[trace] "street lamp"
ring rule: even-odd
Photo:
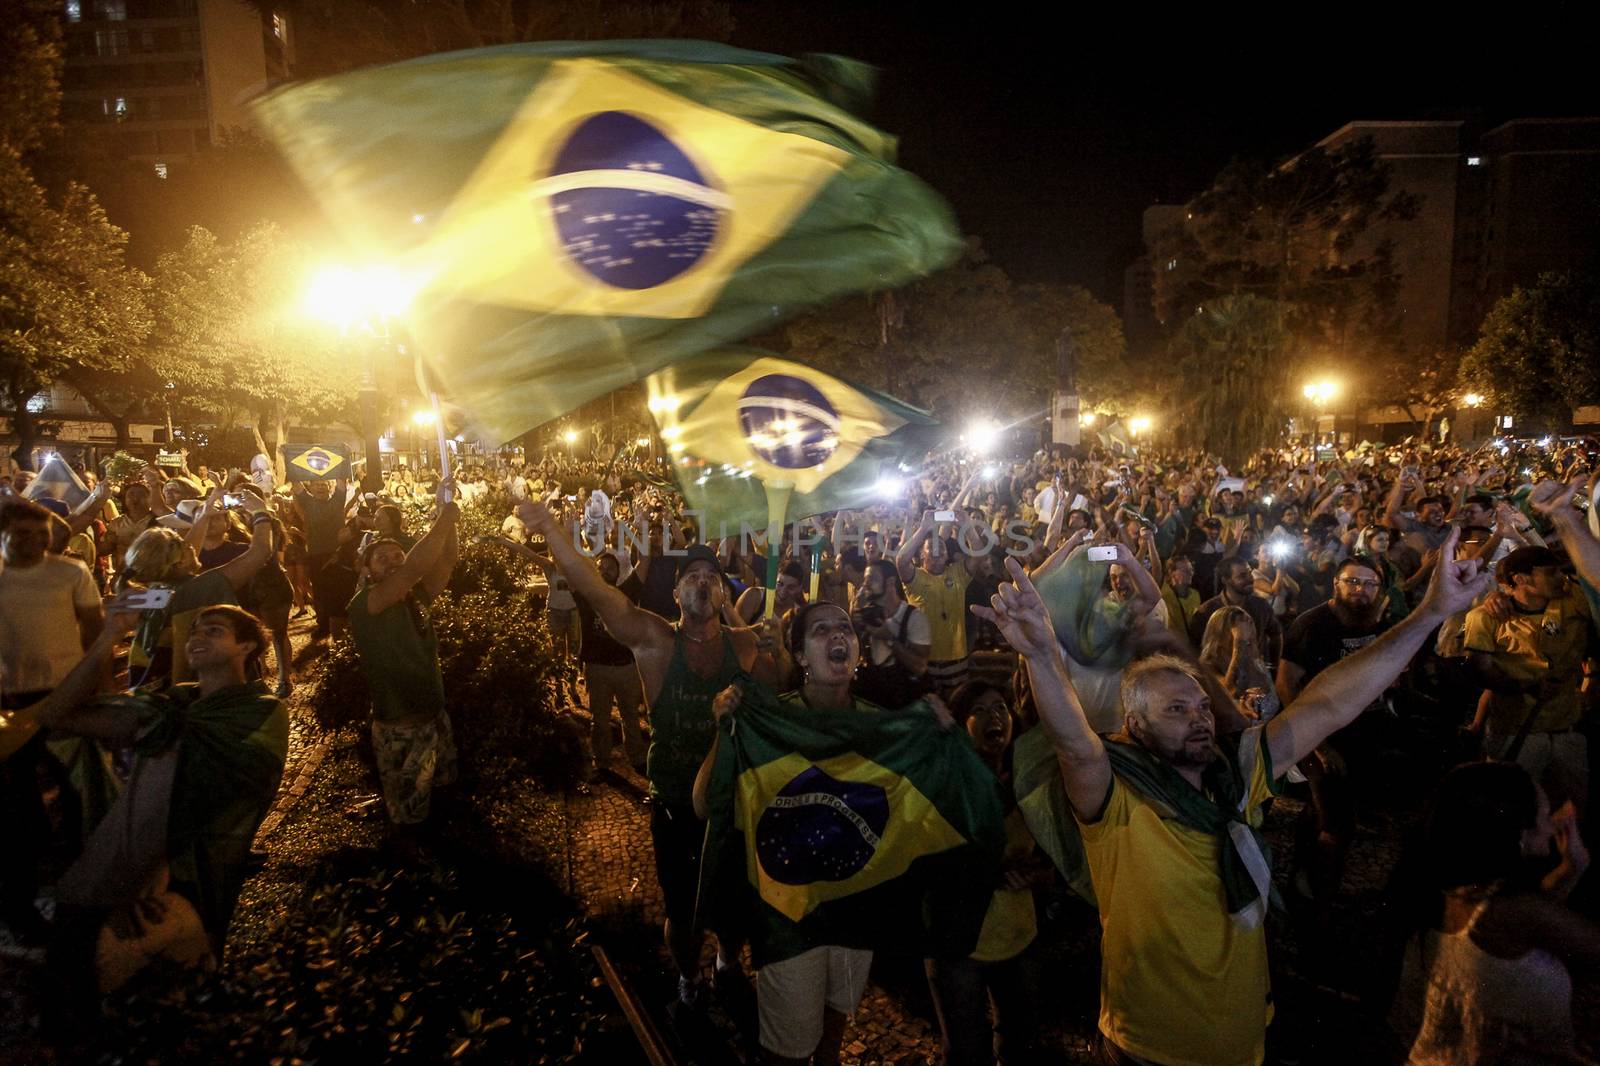
[[[1148,432],[1151,427],[1151,418],[1141,416],[1129,419],[1128,427],[1131,433],[1136,436],[1143,435]]]
[[[1317,413],[1317,421],[1313,424],[1310,436],[1314,444],[1320,433],[1320,421],[1323,411],[1327,404],[1339,395],[1340,385],[1331,379],[1320,379],[1306,384],[1302,390],[1304,397],[1314,405]]]
[[[1481,394],[1470,392],[1463,397],[1464,405],[1470,408],[1480,407],[1484,403],[1484,398]]]
[[[421,282],[389,266],[373,265],[358,268],[334,263],[313,271],[301,302],[308,316],[339,328],[341,336],[348,338],[353,328],[363,339],[358,342],[363,356],[359,389],[360,410],[367,460],[362,486],[365,491],[378,491],[382,484],[375,372],[376,346],[389,343],[389,320],[404,317]]]
[[[1085,411],[1080,414],[1079,420],[1081,426],[1090,427],[1094,426],[1097,420],[1097,414],[1093,411]]]

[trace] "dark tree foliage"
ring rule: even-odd
[[[1588,274],[1545,273],[1531,286],[1517,288],[1497,302],[1486,317],[1479,338],[1461,363],[1461,377],[1489,398],[1495,408],[1519,416],[1545,415],[1566,421],[1574,406],[1600,403],[1600,279]]]

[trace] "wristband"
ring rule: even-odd
[[[264,512],[258,512],[252,517],[251,524],[253,526],[262,522],[271,522],[273,517],[269,514]]]

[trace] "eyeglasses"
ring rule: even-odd
[[[1338,578],[1338,583],[1350,588],[1359,588],[1378,589],[1381,583],[1376,580],[1367,580],[1352,578]]]

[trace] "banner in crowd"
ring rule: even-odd
[[[89,491],[77,474],[59,454],[52,454],[44,462],[36,475],[23,492],[25,498],[34,500],[45,499],[56,499],[75,509],[87,499]]]
[[[804,365],[753,349],[725,349],[701,355],[652,375],[646,382],[649,405],[673,461],[672,467],[689,507],[701,510],[709,536],[725,527],[728,535],[737,536],[742,522],[754,530],[766,530],[769,512],[764,486],[782,482],[794,486],[786,514],[791,521],[842,508],[857,508],[883,502],[883,479],[904,477],[898,464],[917,465],[937,442],[939,427],[926,413]]]
[[[894,165],[895,141],[851,114],[870,97],[870,67],[835,57],[789,58],[690,40],[515,45],[427,57],[278,90],[254,104],[256,116],[349,239],[411,290],[411,328],[449,397],[488,435],[506,440],[682,358],[770,327],[794,310],[854,292],[892,288],[953,262],[964,246],[948,205],[918,179]]]
[[[346,449],[338,445],[297,444],[281,446],[288,482],[330,481],[351,476]]]
[[[184,467],[186,457],[180,452],[174,452],[158,451],[155,460],[155,464],[159,469],[178,471]]]
[[[702,927],[748,933],[758,967],[825,943],[866,947],[895,942],[906,948],[932,937],[944,948],[966,954],[976,940],[994,885],[972,871],[997,870],[1005,839],[1001,787],[960,730],[942,730],[925,703],[900,711],[817,712],[796,696],[779,699],[764,687],[747,681],[744,699],[735,714],[736,728],[724,733],[708,795],[708,832],[700,898]]]

